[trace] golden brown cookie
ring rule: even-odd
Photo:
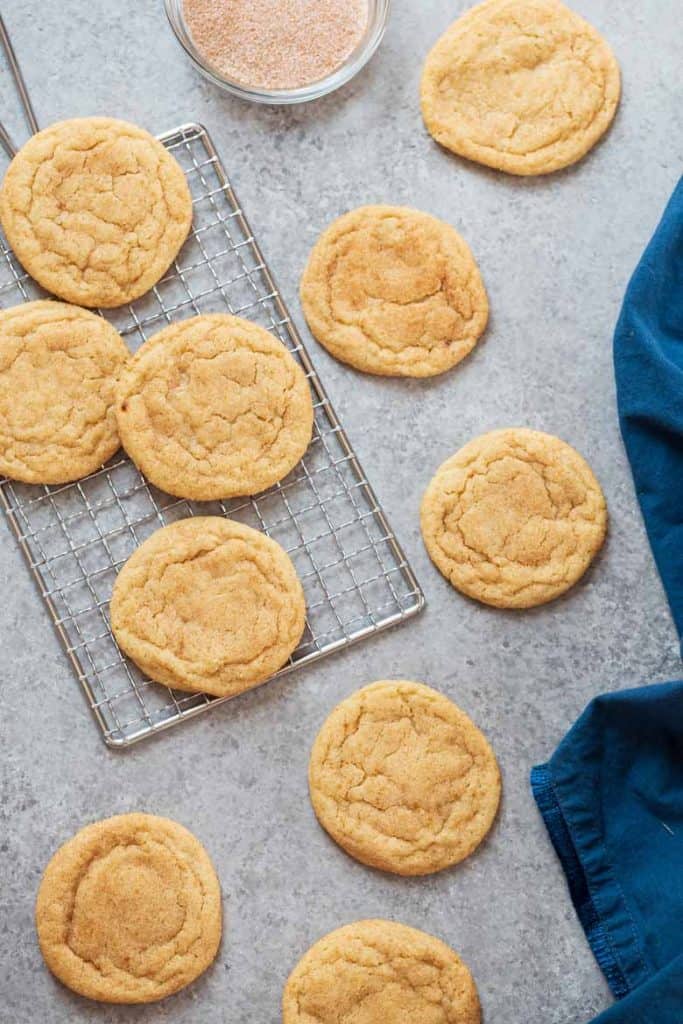
[[[430,52],[424,68],[421,90],[422,110],[427,129],[441,145],[466,158],[517,175],[545,174],[577,162],[596,144],[612,123],[620,97],[620,70],[611,48],[593,27],[557,0],[487,0],[463,14],[445,33]]]
[[[426,491],[421,508],[422,534],[432,561],[457,590],[484,603],[502,608],[525,608],[545,603],[561,595],[580,579],[603,544],[607,527],[607,508],[601,488],[587,463],[574,449],[554,436],[526,429],[516,428],[494,431],[474,439],[441,466]]]
[[[214,500],[259,493],[285,477],[302,458],[311,440],[313,421],[312,394],[303,370],[283,344],[262,327],[241,318],[218,314],[197,317],[167,326],[143,345],[131,360],[118,384],[116,412],[122,443],[130,457],[154,485],[174,495],[195,500]]]
[[[360,689],[336,707],[323,725],[313,747],[309,767],[309,787],[313,807],[320,823],[345,850],[362,863],[401,875],[426,875],[454,865],[472,853],[490,830],[499,805],[501,784],[497,761],[485,737],[464,712],[443,695],[420,683],[405,681],[380,681]]]
[[[480,1024],[481,1014],[477,990],[470,971],[453,950],[439,940],[421,931],[393,922],[382,920],[364,920],[342,927],[328,934],[309,949],[290,975],[283,993],[283,1024],[352,1024],[474,1024]]]
[[[9,165],[0,193],[0,219],[8,241],[25,269],[40,285],[62,299],[88,307],[116,307],[142,296],[160,280],[178,253],[189,232],[192,219],[192,201],[185,177],[177,161],[151,134],[136,126],[113,118],[91,117],[59,122],[31,137]]]
[[[110,609],[112,630],[120,648],[153,680],[187,692],[205,692],[217,696],[234,696],[266,680],[283,666],[297,646],[305,627],[305,602],[302,588],[290,558],[274,540],[240,523],[220,517],[196,517],[176,522],[153,533],[127,561],[115,581]]]
[[[488,300],[478,267],[465,241],[451,226],[425,213],[405,207],[369,206],[357,209],[339,218],[323,233],[313,249],[301,282],[301,301],[310,329],[319,342],[336,358],[360,370],[379,375],[417,377],[437,375],[455,366],[472,350],[487,325]]]
[[[35,301],[0,311],[0,474],[30,484],[60,484],[76,480],[99,469],[119,447],[114,408],[116,380],[128,357],[128,349],[114,328],[101,317],[76,307],[52,301]]]
[[[48,967],[63,984],[85,997],[108,1003],[149,1003],[169,996],[192,982],[210,966],[218,950],[222,929],[221,892],[215,870],[203,846],[187,829],[168,819],[135,812],[99,821],[80,830],[55,853],[44,872],[36,900],[36,924],[41,952]]]

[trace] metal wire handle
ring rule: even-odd
[[[31,130],[31,134],[38,132],[39,127],[22,72],[9,36],[4,20],[0,13],[0,37],[22,105],[26,120]],[[4,125],[0,120],[0,142],[10,158],[16,155],[17,147]]]

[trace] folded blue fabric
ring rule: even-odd
[[[597,1019],[602,1024],[683,1024],[683,682],[678,681],[602,696],[593,701],[560,745],[550,762],[533,769],[531,779],[534,795],[567,877],[571,897],[594,953],[616,998],[623,1000]]]
[[[602,696],[592,702],[547,764],[532,769],[531,781],[534,795],[566,874],[571,897],[595,955],[618,1001],[593,1024],[683,1024],[683,682],[679,681]],[[621,428],[649,538],[679,634],[683,640],[683,182],[682,178],[628,287],[614,339],[614,355]]]
[[[679,636],[683,638],[683,177],[669,203],[657,230],[629,284],[614,337],[614,356],[619,414],[622,432],[650,542],[667,594]]]

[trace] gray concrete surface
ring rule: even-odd
[[[606,33],[624,68],[624,101],[610,136],[579,166],[543,180],[517,180],[459,161],[432,144],[421,123],[417,98],[421,58],[464,3],[398,0],[384,44],[369,68],[342,92],[305,108],[282,110],[251,107],[222,95],[196,75],[166,26],[161,0],[21,0],[2,9],[24,67],[41,124],[67,116],[107,113],[138,121],[156,133],[193,118],[208,125],[299,323],[296,284],[309,247],[324,224],[347,208],[370,201],[409,203],[449,220],[465,234],[480,262],[492,303],[492,320],[485,341],[460,369],[432,382],[384,381],[352,373],[311,343],[314,359],[427,593],[428,611],[408,625],[249,695],[126,753],[105,749],[6,526],[0,527],[0,817],[0,1020],[9,1024],[147,1022],[277,1024],[281,989],[289,970],[312,941],[335,926],[366,915],[395,918],[437,934],[462,953],[476,975],[488,1024],[583,1024],[611,1002],[570,904],[561,873],[528,791],[528,770],[550,752],[590,698],[599,692],[681,675],[676,639],[639,516],[616,422],[610,340],[623,290],[681,169],[680,29],[676,4],[655,0],[576,0],[575,7]],[[403,881],[365,869],[349,859],[318,830],[306,797],[307,752],[318,725],[335,702],[367,680],[395,676],[419,678],[445,690],[486,729],[500,757],[506,787],[501,817],[485,847],[461,867],[430,879]],[[70,994],[52,979],[40,961],[31,911],[41,871],[54,848],[87,821],[134,808],[169,815],[193,829],[211,851],[223,882],[226,934],[216,966],[187,991],[158,1006],[137,1009],[97,1006]],[[586,581],[563,600],[529,614],[501,614],[461,599],[431,567],[420,541],[417,513],[421,494],[435,466],[464,441],[487,428],[523,424],[560,434],[587,455],[606,491],[611,514],[610,542]],[[21,136],[18,108],[3,70],[0,91],[2,117]]]

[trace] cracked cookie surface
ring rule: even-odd
[[[563,168],[581,159],[607,131],[615,115],[620,95],[620,71],[610,47],[593,27],[557,0],[486,0],[457,19],[436,44],[426,60],[421,87],[422,110],[427,129],[440,144],[459,155],[500,170],[519,175],[544,174]]]
[[[421,508],[422,534],[431,559],[456,589],[484,603],[503,608],[525,608],[545,603],[563,594],[582,577],[604,542],[607,528],[607,507],[599,484],[585,460],[570,446],[552,435],[520,428],[493,431],[474,439],[441,466],[426,491]]]
[[[216,500],[259,493],[285,477],[303,457],[312,437],[313,411],[310,387],[302,369],[282,343],[262,327],[241,318],[218,314],[197,317],[166,327],[144,344],[131,359],[117,387],[116,413],[122,445],[151,483],[171,494],[194,500]]]
[[[501,783],[497,761],[485,737],[464,712],[443,695],[423,684],[407,681],[381,681],[362,688],[338,705],[326,720],[314,744],[309,765],[309,789],[314,810],[322,826],[348,853],[365,864],[401,875],[422,875],[439,871],[463,860],[479,845],[492,826],[500,800]]]
[[[243,524],[220,517],[193,517],[172,524],[154,532],[126,562],[115,581],[110,609],[112,630],[120,648],[153,680],[187,692],[204,692],[217,696],[234,696],[266,680],[282,667],[299,643],[305,626],[305,603],[302,587],[289,556],[275,541]]]
[[[21,149],[8,168],[0,193],[0,221],[13,251],[28,273],[44,288],[64,300],[88,307],[116,307],[142,296],[160,280],[176,256],[188,234],[192,219],[192,200],[183,171],[173,156],[151,134],[136,126],[117,119],[94,117],[59,122],[33,136]]]
[[[290,975],[283,993],[283,1024],[407,1024],[480,1024],[481,1014],[477,990],[470,971],[453,950],[440,940],[419,930],[386,920],[366,920],[356,922],[331,932],[310,948]]]
[[[301,302],[312,334],[336,358],[362,371],[385,376],[427,377],[447,371],[468,355],[484,331],[488,320],[488,299],[478,267],[465,241],[451,226],[427,214],[407,207],[369,206],[353,210],[332,223],[314,246],[301,281]]]
[[[193,834],[172,820],[135,812],[99,821],[80,830],[55,853],[45,870],[37,896],[35,915],[40,949],[48,967],[60,981],[74,991],[91,999],[112,1003],[147,1003],[162,999],[191,983],[208,968],[218,952],[222,928],[220,885],[208,854]]]
[[[60,484],[77,480],[99,469],[120,447],[114,409],[116,379],[129,357],[128,349],[114,328],[101,317],[80,308],[52,301],[36,301],[0,311],[0,474],[21,482],[33,484]]]

